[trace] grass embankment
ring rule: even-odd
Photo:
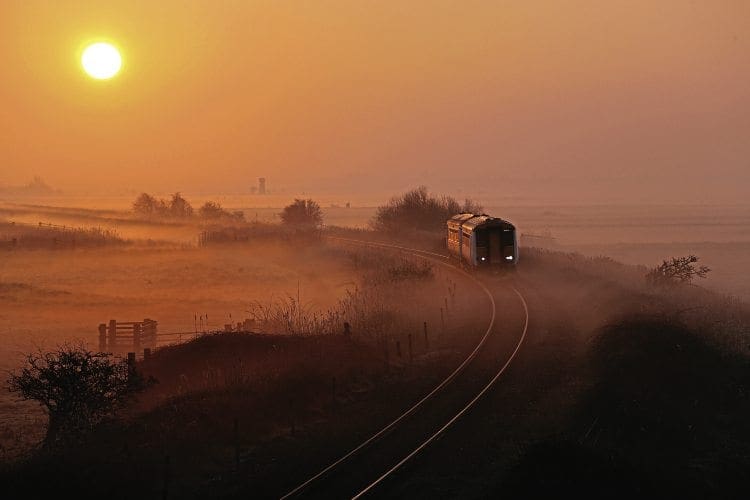
[[[606,258],[590,259],[571,254],[525,251],[516,279],[530,301],[532,323],[527,344],[497,389],[416,463],[404,480],[407,489],[413,477],[421,477],[416,494],[428,494],[427,483],[443,494],[486,496],[488,492],[620,497],[649,495],[731,497],[743,491],[743,472],[749,468],[750,432],[750,366],[747,355],[750,312],[744,303],[694,287],[649,288],[643,278],[646,269],[623,265]],[[125,417],[99,429],[82,445],[58,455],[40,455],[7,471],[2,479],[13,493],[33,491],[34,495],[68,492],[86,496],[143,497],[159,495],[166,483],[171,496],[186,497],[266,496],[278,492],[268,480],[280,471],[295,471],[309,459],[324,466],[340,449],[356,443],[435,381],[435,374],[448,363],[438,358],[416,370],[386,369],[379,344],[347,340],[342,335],[258,336],[231,334],[212,336],[159,352],[142,370],[160,380]],[[366,271],[384,267],[379,258],[366,255],[352,260]],[[419,463],[429,464],[426,471],[419,470]]]
[[[213,496],[234,491],[253,491],[263,497],[278,488],[278,481],[264,481],[270,468],[274,474],[311,466],[310,459],[325,461],[386,421],[430,387],[472,336],[468,335],[449,345],[435,332],[447,285],[435,275],[432,266],[371,251],[350,251],[320,248],[351,264],[350,276],[359,284],[327,310],[319,311],[293,295],[257,305],[250,312],[271,335],[230,333],[204,336],[188,343],[158,350],[150,360],[139,363],[138,370],[159,380],[114,420],[98,427],[81,443],[51,452],[39,452],[27,460],[7,467],[0,479],[14,495],[31,493],[35,496],[64,493],[81,497],[112,496],[122,498],[159,495],[166,484],[171,497]],[[429,349],[422,341],[424,320],[429,321],[432,336]],[[414,336],[414,365],[408,366],[408,334]],[[457,318],[464,303],[457,299],[450,302]],[[351,337],[343,336],[345,319],[351,326]],[[399,307],[409,299],[410,308]],[[401,353],[397,353],[396,342],[400,342]]]
[[[642,283],[643,269],[625,266],[605,258],[587,259],[577,255],[531,254],[531,263],[544,273],[548,293],[574,312],[577,331],[559,346],[559,353],[570,366],[565,375],[576,379],[574,384],[585,388],[573,399],[547,411],[566,416],[563,423],[546,437],[525,442],[517,462],[504,472],[496,490],[509,494],[600,496],[627,498],[656,495],[688,497],[734,497],[745,489],[745,472],[750,466],[750,361],[750,309],[738,300],[693,286],[651,288]],[[540,274],[530,279],[542,280]]]
[[[148,362],[140,362],[138,368],[144,375],[155,377],[159,382],[138,398],[126,414],[97,428],[84,442],[59,452],[40,452],[27,461],[8,467],[2,475],[3,488],[12,496],[28,493],[35,497],[68,493],[79,498],[147,498],[159,496],[166,484],[172,498],[212,496],[218,486],[226,493],[237,486],[239,476],[245,486],[253,485],[253,479],[276,460],[286,460],[293,470],[299,446],[309,445],[307,435],[314,434],[315,447],[324,446],[321,437],[350,439],[365,421],[385,418],[368,412],[362,407],[397,408],[414,395],[410,389],[393,395],[405,381],[417,389],[428,383],[417,374],[392,366],[386,369],[379,349],[338,335],[288,336],[231,333],[204,336],[188,343],[159,350]],[[288,450],[289,456],[271,456],[264,450],[268,447]],[[252,488],[258,492],[271,485],[257,484]]]

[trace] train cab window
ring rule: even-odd
[[[489,244],[489,236],[487,231],[486,230],[482,230],[480,231],[476,231],[476,246],[479,247],[487,247]]]
[[[514,232],[511,230],[503,230],[501,233],[501,244],[504,246],[513,246],[514,244]]]

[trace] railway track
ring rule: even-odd
[[[505,355],[499,368],[494,369],[491,377],[482,382],[478,391],[473,393],[468,401],[462,400],[466,393],[454,383],[460,377],[471,379],[482,378],[486,371],[477,368],[478,373],[467,374],[467,368],[476,360],[491,338],[496,328],[498,309],[493,292],[475,276],[451,264],[448,256],[442,254],[390,244],[335,237],[327,237],[331,240],[349,244],[398,251],[429,260],[463,275],[478,286],[487,297],[491,306],[490,317],[487,328],[477,344],[464,360],[444,379],[428,393],[387,425],[342,456],[282,496],[282,500],[297,497],[358,498],[374,493],[378,485],[386,481],[455,424],[466,413],[494,386],[510,365],[524,342],[529,320],[528,307],[522,294],[515,287],[511,288],[523,307],[522,329],[519,338],[501,350]],[[379,470],[377,477],[370,477],[360,482],[359,478],[340,470],[346,467],[356,469],[358,465],[351,462],[362,461],[365,450],[381,444],[386,436],[394,435],[394,450],[375,450],[371,452]],[[420,438],[415,442],[399,438],[399,432],[409,434],[405,428],[416,426],[419,430],[432,429],[427,435]],[[423,416],[428,422],[413,423],[410,418],[429,405],[433,405],[433,415]],[[445,394],[451,385],[454,393],[440,401],[439,395]],[[362,463],[360,469],[370,469],[374,465]],[[337,474],[347,480],[338,482],[333,476]],[[494,363],[494,356],[490,354],[485,362]],[[328,485],[320,484],[328,481]]]

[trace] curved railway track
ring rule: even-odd
[[[305,495],[315,484],[331,474],[365,450],[381,440],[401,426],[412,416],[428,403],[432,401],[463,373],[470,364],[474,361],[485,346],[495,330],[497,314],[497,304],[491,290],[475,276],[451,264],[448,256],[434,252],[377,242],[373,242],[337,237],[327,237],[332,240],[362,246],[401,251],[437,263],[463,275],[478,286],[487,297],[491,306],[490,317],[487,328],[477,344],[464,360],[444,379],[428,393],[387,425],[354,448],[282,496],[282,500]],[[450,428],[486,394],[508,368],[518,352],[526,336],[529,319],[528,307],[523,296],[516,288],[512,287],[523,307],[524,315],[522,331],[510,354],[490,379],[474,396],[455,413],[451,411],[451,416],[441,425],[434,426],[437,430],[421,441],[393,465],[389,465],[384,472],[373,481],[368,480],[365,487],[358,486],[352,498],[360,498],[374,491],[377,486],[385,481]],[[330,492],[324,492],[326,497]]]

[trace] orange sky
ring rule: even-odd
[[[667,190],[667,201],[736,202],[745,198],[750,174],[750,4],[746,1],[437,1],[157,1],[65,2],[4,0],[0,12],[0,183],[20,184],[37,175],[68,192],[119,192],[125,189],[197,192],[246,192],[258,176],[267,176],[271,187],[290,191],[367,193],[397,191],[423,182],[436,190],[480,194],[512,190],[516,196],[567,200],[660,201]],[[122,48],[125,65],[118,78],[105,82],[88,79],[76,60],[79,45],[94,37],[111,38]],[[679,177],[676,189],[666,189]]]

